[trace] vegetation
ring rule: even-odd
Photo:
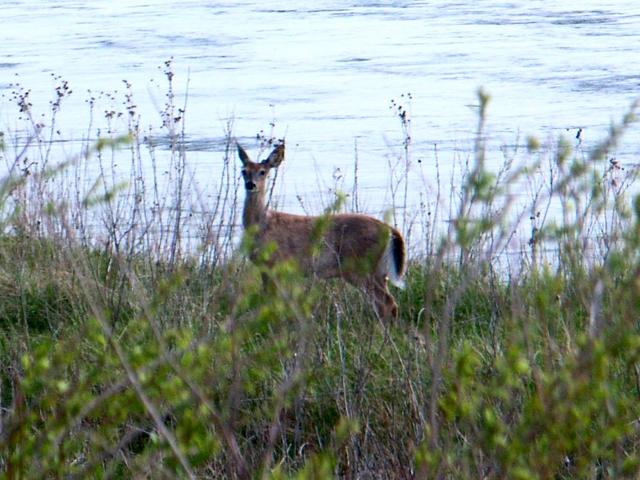
[[[640,199],[629,190],[637,172],[612,157],[621,134],[633,120],[633,109],[591,153],[562,140],[545,148],[530,138],[524,166],[516,167],[510,155],[497,173],[487,166],[487,153],[482,140],[488,96],[480,92],[478,141],[446,208],[440,198],[421,204],[411,217],[405,187],[412,162],[409,118],[405,107],[398,107],[404,137],[402,153],[389,164],[403,214],[397,223],[421,236],[399,301],[402,318],[395,324],[383,324],[360,293],[339,283],[300,279],[294,264],[251,265],[233,247],[236,236],[237,178],[233,156],[226,155],[213,204],[190,200],[184,182],[188,156],[173,96],[172,72],[166,64],[170,87],[163,115],[170,181],[163,184],[156,178],[156,137],[141,133],[133,99],[125,98],[127,132],[105,134],[87,143],[80,155],[60,164],[50,157],[51,138],[34,119],[27,93],[16,87],[15,100],[32,132],[23,150],[3,144],[3,156],[11,168],[0,185],[0,477],[5,478],[333,478],[637,478],[640,473],[640,332],[638,322],[640,303]],[[110,162],[125,151],[131,156],[130,179],[125,184],[108,176]],[[89,159],[101,166],[99,181],[89,182],[85,167]],[[514,255],[508,248],[527,229],[528,247]],[[69,92],[63,83],[52,106],[53,117]],[[513,190],[530,186],[531,201],[514,200]],[[206,212],[194,220],[186,206],[197,204]],[[269,277],[273,291],[265,295],[260,273]],[[437,230],[448,208],[448,231]],[[152,179],[141,174],[142,165],[151,165]]]

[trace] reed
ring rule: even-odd
[[[241,194],[233,148],[233,124],[229,124],[214,193],[205,195],[191,187],[187,131],[181,126],[189,104],[177,107],[171,62],[164,70],[169,92],[158,130],[145,128],[127,87],[122,112],[107,110],[97,139],[88,133],[74,155],[56,162],[56,144],[38,120],[26,90],[17,87],[15,101],[29,134],[5,133],[2,154],[9,170],[0,184],[0,476],[4,478],[87,477],[290,478],[636,478],[640,470],[638,419],[640,340],[637,323],[640,207],[633,187],[637,169],[615,162],[615,149],[622,133],[630,127],[635,106],[594,150],[562,140],[542,146],[533,138],[523,150],[506,151],[497,169],[482,138],[490,97],[480,92],[477,141],[448,180],[438,167],[435,187],[412,156],[407,109],[400,109],[402,145],[398,166],[391,160],[398,225],[414,239],[405,290],[395,292],[401,317],[394,323],[380,323],[359,291],[340,282],[318,282],[301,276],[294,262],[253,265],[246,261],[248,245],[238,246]],[[54,121],[71,89],[62,81],[46,123]],[[424,193],[414,204],[404,188],[408,181],[424,181]],[[267,275],[276,292],[265,296],[260,274]],[[420,155],[442,166],[438,149]],[[353,195],[354,206],[363,207],[362,196]],[[96,117],[99,98],[88,105]],[[116,170],[126,163],[125,178]]]

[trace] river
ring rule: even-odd
[[[568,2],[550,1],[296,1],[119,1],[115,0],[71,1],[3,1],[0,10],[0,129],[18,138],[22,127],[11,94],[17,83],[29,91],[34,110],[46,112],[55,86],[66,80],[72,91],[56,117],[57,139],[65,142],[64,152],[74,152],[74,144],[105,130],[104,111],[120,107],[125,79],[130,85],[142,124],[158,126],[167,88],[163,63],[171,58],[177,102],[181,106],[186,96],[185,132],[195,188],[206,191],[220,169],[226,124],[233,118],[233,133],[251,153],[257,152],[254,136],[261,131],[287,139],[287,159],[281,194],[283,208],[300,209],[298,197],[309,198],[337,185],[350,190],[357,151],[359,183],[364,209],[379,215],[391,205],[389,165],[403,155],[404,134],[397,107],[406,110],[410,125],[412,168],[421,170],[410,183],[409,196],[415,204],[419,196],[434,189],[436,157],[442,169],[471,154],[477,123],[477,90],[481,87],[491,95],[486,130],[491,161],[500,164],[504,149],[524,145],[527,135],[535,135],[544,143],[562,134],[573,140],[581,128],[582,147],[587,148],[605,135],[612,120],[619,120],[633,100],[640,95],[640,4],[621,0]],[[637,130],[631,130],[616,155],[622,162],[636,163],[640,144]],[[91,97],[97,98],[92,118],[87,104]],[[112,126],[124,129],[125,118]]]

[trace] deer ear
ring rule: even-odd
[[[246,164],[251,162],[251,161],[248,155],[244,149],[239,145],[241,144],[237,144],[238,154],[241,161],[243,165],[247,165]]]
[[[281,164],[284,159],[285,144],[283,142],[275,147],[269,156],[264,162],[273,168],[277,167]]]

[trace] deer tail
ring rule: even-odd
[[[390,282],[397,287],[404,288],[404,277],[406,270],[406,250],[404,240],[400,232],[393,228],[392,227],[390,237],[384,252],[383,261],[385,273],[388,277]]]

